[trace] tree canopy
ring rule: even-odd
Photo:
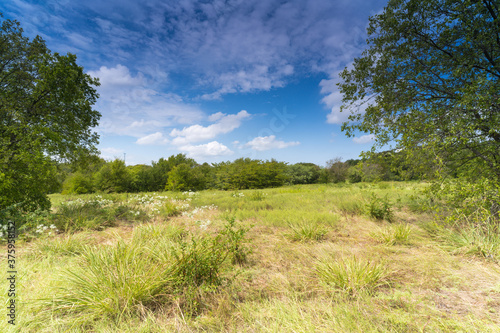
[[[370,18],[367,43],[368,47],[360,57],[355,59],[352,67],[345,69],[340,75],[343,80],[339,85],[343,98],[342,111],[350,112],[349,121],[343,124],[343,128],[351,137],[358,130],[375,134],[377,148],[396,141],[395,151],[404,151],[414,162],[419,151],[442,162],[455,171],[472,176],[483,176],[500,182],[500,34],[499,1],[491,0],[390,0],[383,12]]]
[[[46,194],[54,175],[54,159],[58,158],[73,161],[97,152],[95,145],[98,141],[98,136],[91,129],[99,124],[100,113],[92,108],[98,96],[94,87],[99,84],[97,80],[84,73],[83,68],[76,63],[76,56],[72,54],[62,55],[50,51],[43,40],[38,36],[31,40],[23,35],[23,31],[18,22],[4,19],[0,29],[0,209],[19,203],[24,209],[48,208],[50,204]]]

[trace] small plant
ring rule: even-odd
[[[366,206],[366,210],[368,215],[373,218],[379,220],[386,220],[390,222],[394,221],[394,217],[392,209],[392,204],[388,201],[387,197],[383,198],[384,199],[380,198],[373,193],[371,197],[370,201]]]
[[[382,243],[387,245],[404,244],[408,242],[408,239],[411,232],[411,227],[407,224],[400,223],[393,226],[386,227],[385,229],[381,229],[380,231],[371,233],[370,236],[374,239]]]
[[[180,215],[182,212],[176,204],[169,201],[167,201],[163,206],[161,209],[162,216],[163,215],[167,217],[172,217]]]
[[[252,193],[249,198],[253,201],[260,201],[264,200],[264,199],[267,194],[264,193],[259,191],[256,191]]]
[[[355,296],[363,292],[371,293],[378,288],[387,284],[388,273],[384,265],[358,259],[354,256],[349,258],[337,260],[331,257],[319,261],[316,266],[316,272],[322,282],[327,286],[345,292],[351,296]]]
[[[319,241],[323,239],[328,232],[326,229],[315,223],[311,222],[308,223],[304,221],[304,222],[298,224],[294,224],[290,223],[288,225],[292,232],[292,233],[288,235],[292,241],[303,242]]]

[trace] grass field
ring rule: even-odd
[[[26,332],[500,332],[500,241],[497,234],[487,236],[461,233],[434,223],[432,214],[422,207],[418,194],[425,184],[404,182],[371,184],[294,186],[260,190],[228,191],[205,191],[194,193],[174,193],[110,194],[72,196],[52,195],[53,213],[33,215],[17,246],[17,331]],[[0,332],[16,332],[3,316]]]

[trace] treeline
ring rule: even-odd
[[[58,191],[67,194],[81,194],[97,192],[144,192],[169,190],[174,191],[195,191],[207,189],[235,190],[242,189],[256,189],[297,184],[332,183],[347,182],[353,183],[362,181],[367,182],[389,180],[414,179],[420,175],[408,175],[401,167],[398,172],[393,166],[396,159],[390,154],[380,154],[375,158],[368,160],[348,160],[344,162],[339,158],[333,159],[327,162],[325,168],[312,163],[298,163],[290,165],[275,160],[265,161],[246,158],[241,158],[231,162],[225,162],[210,164],[206,163],[200,164],[183,154],[178,154],[166,158],[161,158],[150,165],[142,165],[126,166],[123,160],[107,161],[97,158],[77,167],[64,164],[58,165]]]

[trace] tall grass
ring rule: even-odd
[[[176,299],[182,303],[186,314],[196,314],[200,307],[200,299],[206,291],[211,292],[230,278],[226,273],[230,267],[230,262],[244,263],[249,250],[242,244],[247,229],[236,228],[234,219],[229,219],[226,225],[215,235],[210,234],[192,235],[188,241],[184,239],[185,232],[177,228],[141,227],[128,242],[120,238],[114,245],[102,247],[84,247],[81,254],[77,267],[64,270],[58,278],[60,285],[54,289],[54,298],[41,300],[46,315],[52,315],[52,310],[57,315],[78,313],[84,323],[103,316],[117,321],[124,317],[134,317],[141,316],[145,310],[167,305]],[[143,238],[148,231],[153,231],[147,238]],[[162,237],[157,233],[166,230]]]

